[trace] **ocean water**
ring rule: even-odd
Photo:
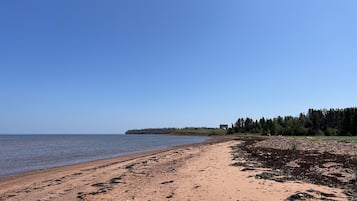
[[[136,153],[153,150],[171,147],[179,145],[202,142],[208,139],[208,137],[174,136],[159,135],[0,135],[0,175],[1,177],[29,171],[49,168],[108,158]]]

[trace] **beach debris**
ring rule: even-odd
[[[231,147],[232,151],[233,161],[232,166],[242,166],[246,168],[250,167],[261,168],[268,168],[270,171],[255,175],[256,179],[269,179],[277,182],[292,181],[304,181],[309,183],[331,187],[344,189],[345,194],[351,199],[357,197],[357,178],[354,170],[356,166],[353,160],[354,155],[356,154],[354,146],[348,144],[334,143],[330,142],[329,145],[336,145],[336,147],[330,148],[324,143],[299,140],[299,149],[293,151],[286,146],[297,140],[283,137],[278,139],[274,138],[265,139],[258,137],[243,137],[239,139],[242,143]],[[323,196],[325,195],[314,191],[313,195],[324,197],[328,200],[332,195]],[[337,147],[341,150],[336,151]],[[294,199],[293,195],[290,199]]]
[[[130,164],[126,166],[125,165],[125,169],[132,169],[133,168],[135,164]]]
[[[174,183],[173,182],[175,181],[171,180],[169,181],[165,181],[159,184],[165,185],[164,184]]]
[[[96,184],[92,184],[91,186],[96,187],[101,187],[105,185],[104,183],[94,183]]]
[[[241,170],[242,171],[252,171],[257,169],[253,167],[252,167],[246,167]]]
[[[121,181],[122,179],[122,177],[115,177],[116,178],[112,178],[110,181],[110,184],[116,184],[121,183],[125,184],[126,183]]]
[[[306,190],[308,191],[306,192],[315,193],[324,197],[336,197],[336,195],[331,193],[326,193],[312,189],[308,189],[310,190]]]
[[[292,195],[287,198],[288,201],[303,200],[309,200],[315,198],[315,197],[310,194],[302,192],[297,192],[297,193]]]
[[[171,194],[165,197],[168,199],[173,198],[174,194],[174,192],[171,192]]]

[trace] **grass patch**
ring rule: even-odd
[[[259,133],[234,133],[234,135],[243,136],[265,136],[266,138],[266,136]]]
[[[175,130],[173,134],[186,135],[200,135],[204,136],[217,135],[225,135],[227,134],[227,130],[214,128],[182,128],[184,129],[179,129]]]
[[[305,139],[311,141],[334,141],[348,143],[352,143],[357,144],[357,136],[307,136],[309,137],[303,136],[293,136],[293,138],[298,139]]]

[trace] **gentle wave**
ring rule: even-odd
[[[0,135],[0,176],[7,176],[29,171],[42,169],[61,166],[102,159],[125,155],[187,144],[203,142],[209,137],[181,136],[155,135]]]

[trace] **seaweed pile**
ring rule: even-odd
[[[357,197],[357,183],[356,174],[357,161],[352,155],[344,154],[343,155],[327,152],[319,152],[318,150],[319,142],[314,142],[306,141],[306,143],[315,143],[314,150],[299,150],[292,142],[291,149],[283,149],[254,146],[259,142],[270,139],[269,138],[255,137],[241,137],[236,139],[243,142],[233,147],[232,148],[233,159],[235,162],[231,165],[236,166],[243,166],[242,171],[248,171],[257,168],[266,168],[271,169],[255,176],[257,179],[268,179],[280,182],[299,180],[315,184],[344,189],[344,193],[348,196],[350,200],[355,200]],[[298,197],[299,193],[292,197],[287,200],[293,200]],[[321,195],[327,199],[331,200],[332,195],[327,196]],[[281,143],[287,143],[287,140],[281,140]],[[300,193],[302,197],[305,194]],[[312,195],[309,194],[306,199]]]

